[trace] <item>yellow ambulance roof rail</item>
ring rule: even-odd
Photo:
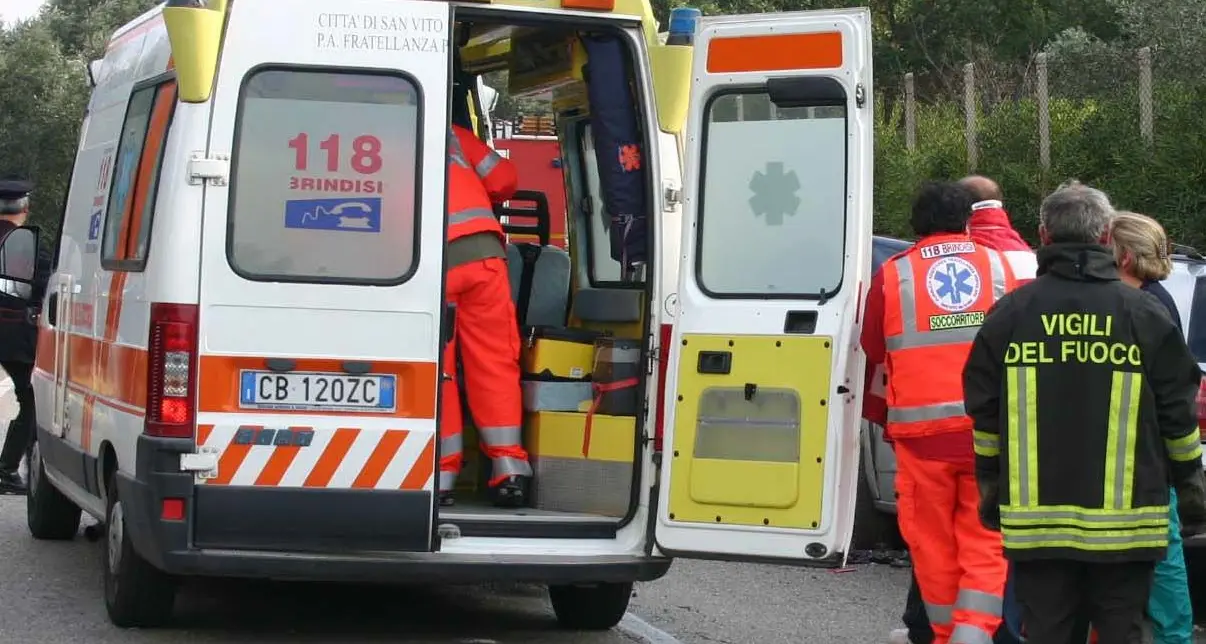
[[[163,12],[163,19],[167,30],[176,72],[176,78],[179,100],[189,103],[203,103],[211,96],[215,80],[223,26],[228,5],[227,0],[167,0]]]

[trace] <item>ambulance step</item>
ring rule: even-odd
[[[612,539],[617,535],[618,523],[615,518],[588,514],[549,511],[530,508],[500,508],[472,501],[462,501],[458,499],[457,504],[449,509],[440,509],[438,521],[439,527],[455,526],[461,537],[537,538]]]

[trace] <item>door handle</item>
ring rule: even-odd
[[[732,357],[732,353],[728,351],[702,351],[698,354],[697,369],[697,373],[706,374],[724,375],[731,373]]]
[[[58,292],[52,292],[49,297],[47,308],[47,318],[49,326],[54,327],[57,325],[57,319],[59,296]]]

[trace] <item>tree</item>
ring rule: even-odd
[[[90,92],[86,79],[86,63],[101,55],[108,40],[116,29],[153,5],[154,0],[50,0],[37,17],[0,31],[0,175],[24,176],[34,181],[32,220],[50,235],[59,222],[77,148],[78,136]]]

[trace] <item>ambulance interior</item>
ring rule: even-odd
[[[494,12],[465,18],[460,8],[454,66],[453,120],[485,137],[489,106],[482,106],[478,78],[485,73],[507,70],[508,86],[492,88],[513,97],[539,96],[551,99],[565,184],[568,239],[564,249],[551,243],[548,199],[562,197],[529,190],[521,167],[516,197],[496,210],[508,235],[507,259],[521,330],[521,365],[524,406],[524,442],[534,470],[527,507],[506,509],[490,506],[486,486],[490,462],[482,455],[467,405],[464,434],[465,464],[457,483],[455,506],[439,509],[440,519],[455,522],[462,535],[561,538],[612,538],[635,512],[644,437],[647,314],[646,307],[652,265],[651,230],[629,241],[627,253],[638,252],[650,260],[627,270],[617,258],[624,233],[610,223],[610,212],[627,211],[649,216],[655,203],[649,164],[644,161],[649,135],[630,39],[602,21],[584,27],[580,19],[502,25]],[[606,180],[599,174],[607,163],[620,164]]]

